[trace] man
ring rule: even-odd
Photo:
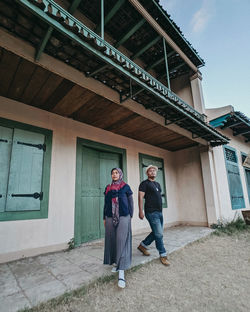
[[[157,175],[158,167],[150,165],[146,168],[146,172],[148,179],[140,183],[139,190],[138,198],[139,202],[139,218],[142,219],[144,218],[143,205],[143,197],[145,200],[145,204],[144,208],[145,212],[145,216],[149,223],[152,231],[140,244],[138,248],[145,256],[149,256],[150,254],[146,248],[155,240],[156,247],[159,253],[161,263],[166,266],[171,265],[167,259],[167,255],[166,250],[164,246],[163,239],[163,223],[162,206],[162,202],[161,187],[159,183],[155,181]]]

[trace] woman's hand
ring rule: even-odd
[[[106,220],[105,219],[103,220],[104,226],[104,228],[106,224]]]
[[[139,210],[139,217],[142,221],[144,218],[144,214],[142,210]]]

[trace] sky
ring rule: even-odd
[[[232,105],[235,111],[240,111],[250,118],[250,0],[160,0],[161,4],[181,30],[185,37],[197,51],[206,64],[200,68],[203,77],[202,84],[205,103],[206,108],[214,108],[228,105]]]

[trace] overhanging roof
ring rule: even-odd
[[[245,137],[245,142],[249,142],[250,140],[250,119],[242,113],[238,111],[235,112],[233,111],[229,113],[214,119],[210,121],[210,125],[216,128],[220,126],[220,129],[225,129],[229,128],[233,131],[233,135],[236,136],[241,135]]]
[[[26,22],[29,26],[29,31],[20,31],[20,27],[15,27],[10,30],[36,46],[38,41],[34,33],[30,31],[39,27],[44,31],[50,24],[53,28],[53,37],[48,48],[51,55],[62,60],[70,66],[74,67],[88,75],[94,71],[97,66],[105,66],[107,63],[109,66],[105,72],[100,72],[93,77],[116,91],[120,94],[121,102],[129,98],[131,98],[147,108],[152,110],[166,119],[166,124],[174,123],[192,132],[194,138],[203,138],[209,142],[213,146],[224,144],[228,142],[227,138],[208,125],[204,120],[204,116],[198,112],[192,107],[186,103],[155,78],[95,33],[57,4],[51,0],[38,1],[34,0],[16,0],[21,4],[32,13],[32,14],[18,7],[13,7],[13,10],[18,10],[12,16],[16,16],[20,10],[22,15],[26,13],[29,18]],[[33,18],[33,14],[39,17],[39,20]],[[14,20],[17,25],[20,21]]]
[[[166,32],[170,36],[197,67],[205,66],[205,61],[200,57],[198,53],[193,47],[189,41],[185,38],[181,30],[177,25],[171,18],[165,9],[159,4],[159,0],[139,0],[140,2],[157,22]]]

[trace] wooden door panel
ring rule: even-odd
[[[81,177],[80,193],[79,195],[81,198],[80,203],[80,207],[76,207],[77,211],[77,218],[80,219],[76,221],[76,232],[77,244],[89,241],[103,237],[105,233],[103,222],[104,192],[107,184],[111,183],[111,169],[120,165],[120,157],[118,154],[110,153],[106,153],[83,146],[81,148],[81,168],[79,168]]]
[[[10,162],[11,153],[12,141],[13,129],[0,126],[0,212],[4,212],[5,210],[6,200],[8,181]]]
[[[81,242],[87,242],[96,239],[98,239],[100,235],[99,230],[99,197],[82,197],[81,202],[82,211],[81,216],[82,220],[81,225],[82,226],[81,231]]]
[[[10,171],[9,175],[8,192],[6,207],[6,211],[27,211],[40,210],[40,199],[32,197],[24,196],[22,195],[30,195],[36,193],[41,193],[42,189],[42,174],[43,166],[44,150],[37,147],[34,145],[43,145],[46,137],[42,134],[19,129],[14,129],[13,141],[11,157]]]
[[[111,175],[111,170],[114,168],[120,167],[120,156],[119,154],[109,153],[105,153],[101,152],[100,155],[100,186],[101,190],[100,201],[100,208],[99,212],[100,216],[100,233],[102,238],[105,234],[105,230],[103,224],[103,216],[104,196],[104,192],[106,185],[110,184],[112,182]]]

